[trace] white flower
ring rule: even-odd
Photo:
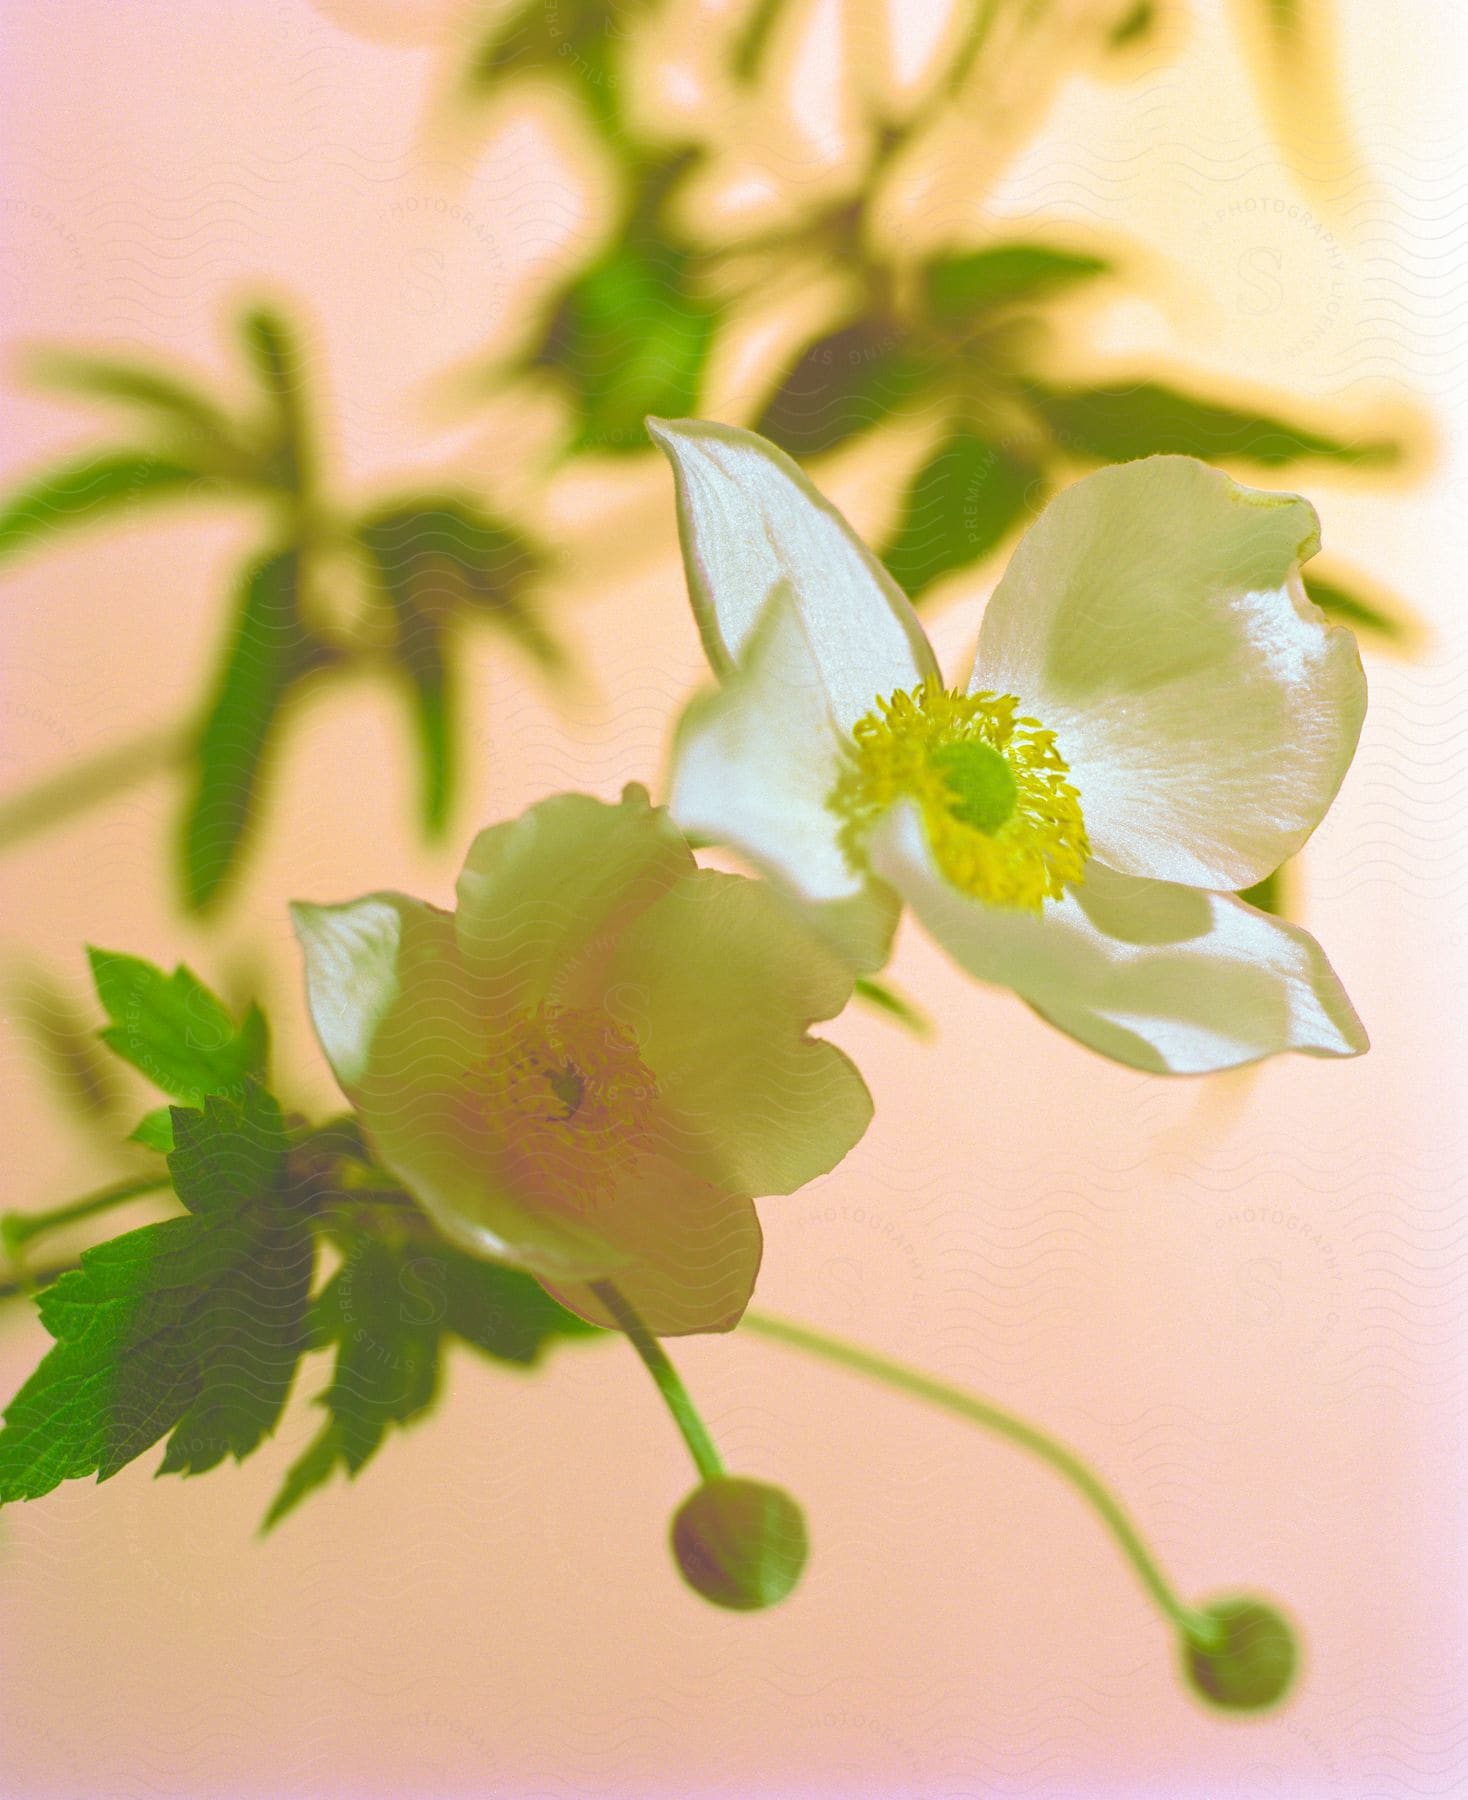
[[[872,1110],[861,1076],[837,1048],[805,1034],[809,1022],[838,1014],[852,993],[852,968],[796,920],[767,883],[697,868],[686,844],[640,788],[629,787],[616,807],[574,793],[551,798],[473,840],[452,914],[397,893],[377,893],[339,906],[294,906],[315,1032],[382,1163],[416,1196],[444,1234],[471,1252],[525,1269],[574,1310],[602,1325],[615,1323],[594,1285],[611,1280],[655,1333],[729,1330],[744,1312],[760,1261],[761,1235],[752,1197],[788,1193],[833,1167],[864,1132]]]
[[[1318,520],[1304,499],[1249,490],[1192,458],[1156,457],[1097,471],[1060,493],[1021,541],[983,616],[974,670],[965,690],[948,690],[912,606],[846,523],[783,453],[752,433],[707,422],[649,423],[673,465],[690,595],[721,690],[692,704],[677,734],[670,809],[683,829],[734,845],[803,900],[859,967],[884,959],[899,896],[966,971],[1013,989],[1053,1023],[1101,1053],[1149,1072],[1220,1070],[1286,1050],[1345,1057],[1366,1049],[1365,1033],[1325,956],[1307,932],[1247,905],[1233,893],[1262,879],[1299,850],[1328,809],[1353,755],[1365,708],[1365,682],[1352,634],[1331,626],[1304,593],[1298,566],[1318,549]]]

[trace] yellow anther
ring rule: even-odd
[[[1066,884],[1082,881],[1089,850],[1079,796],[1052,734],[1035,719],[1017,715],[1017,697],[990,693],[960,694],[929,678],[916,689],[879,699],[853,729],[846,762],[827,802],[841,820],[840,844],[853,868],[863,867],[869,834],[879,818],[898,800],[909,799],[918,807],[939,868],[957,887],[991,904],[1041,911],[1046,898],[1059,898]]]

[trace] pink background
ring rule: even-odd
[[[732,1464],[788,1485],[806,1504],[816,1554],[796,1600],[765,1617],[721,1616],[679,1588],[662,1540],[690,1473],[639,1367],[615,1346],[567,1352],[529,1380],[456,1356],[441,1411],[259,1543],[253,1532],[285,1466],[312,1432],[326,1363],[310,1363],[278,1438],[253,1460],[196,1482],[151,1482],[152,1453],[102,1488],[77,1483],[0,1519],[3,1792],[19,1796],[893,1796],[1166,1796],[1170,1800],[1345,1800],[1468,1790],[1468,1711],[1463,1704],[1464,790],[1463,479],[1448,410],[1464,389],[1462,154],[1451,70],[1461,25],[1447,0],[1342,7],[1343,79],[1363,166],[1306,195],[1269,141],[1220,4],[1197,0],[1120,84],[1077,80],[988,201],[1021,229],[1052,218],[1136,236],[1156,252],[1146,283],[1089,325],[1096,345],[1293,388],[1353,417],[1431,409],[1435,447],[1395,489],[1303,472],[1330,547],[1408,594],[1431,633],[1419,662],[1367,655],[1373,710],[1342,799],[1307,854],[1305,907],[1375,1038],[1371,1056],[1346,1066],[1290,1058],[1243,1076],[1170,1084],[1102,1064],[905,932],[893,976],[938,1022],[929,1046],[861,1013],[831,1028],[870,1079],[877,1123],[838,1173],[767,1206],[762,1303],[904,1356],[1048,1422],[1116,1483],[1185,1593],[1253,1586],[1283,1598],[1306,1628],[1309,1666],[1295,1703],[1264,1721],[1219,1720],[1184,1698],[1164,1630],[1091,1516],[1046,1470],[955,1422],[752,1338],[689,1342],[678,1358]],[[455,469],[558,543],[568,566],[550,601],[584,674],[558,699],[493,638],[473,640],[471,790],[448,848],[417,847],[403,723],[385,690],[330,691],[297,718],[259,852],[219,934],[176,917],[163,881],[178,795],[164,776],[13,854],[1,868],[6,982],[38,963],[79,984],[86,940],[267,984],[287,1092],[303,1107],[334,1104],[305,1022],[283,903],[394,885],[444,901],[471,830],[555,789],[660,780],[670,719],[703,670],[677,567],[668,478],[653,457],[537,484],[538,410],[449,415],[430,379],[517,321],[596,228],[596,177],[564,108],[521,92],[455,138],[430,116],[463,14],[438,0],[11,2],[7,23],[4,237],[15,280],[5,337],[159,349],[222,370],[221,313],[261,281],[308,304],[340,487],[385,492],[414,469]],[[225,509],[150,515],[36,555],[7,578],[1,772],[9,791],[191,706],[219,636],[221,587],[254,522]],[[0,1040],[6,1207],[54,1205],[107,1175],[62,1112],[19,1030]],[[20,392],[7,397],[7,471],[97,440],[86,413]],[[863,526],[883,516],[883,454],[859,448],[822,477]],[[971,645],[985,585],[956,583],[933,627],[951,669]],[[45,1346],[42,1330],[16,1306],[0,1315],[0,1385],[11,1391]],[[907,229],[945,231],[963,216],[961,191],[919,206]],[[810,147],[778,153],[797,180],[825,179]],[[857,55],[877,57],[865,10],[851,8]],[[737,171],[744,120],[715,113]],[[720,376],[736,417],[739,368]]]

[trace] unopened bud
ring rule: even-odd
[[[706,1481],[686,1498],[673,1518],[670,1536],[674,1557],[685,1580],[703,1597],[716,1605],[737,1610],[757,1610],[779,1603],[793,1590],[803,1570],[809,1549],[803,1514],[795,1501],[780,1488],[746,1478],[721,1476]]]
[[[1203,1699],[1220,1708],[1233,1711],[1256,1711],[1276,1705],[1289,1691],[1297,1669],[1298,1649],[1294,1632],[1278,1610],[1258,1600],[1240,1597],[1218,1600],[1201,1609],[1199,1618],[1213,1629],[1185,1633],[1183,1641],[1184,1670],[1191,1685]]]

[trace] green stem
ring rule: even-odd
[[[32,1240],[55,1229],[84,1220],[133,1199],[170,1187],[170,1177],[165,1170],[119,1182],[66,1205],[40,1213],[29,1214],[12,1211],[0,1216],[0,1238],[12,1260]]]
[[[721,1477],[725,1471],[721,1457],[679,1377],[658,1340],[613,1283],[603,1281],[591,1283],[591,1289],[632,1343],[652,1377],[682,1435],[701,1477],[706,1481]]]
[[[1087,1500],[1111,1533],[1158,1607],[1185,1637],[1205,1648],[1215,1644],[1219,1628],[1208,1616],[1185,1605],[1163,1573],[1127,1514],[1094,1471],[1064,1446],[1034,1426],[983,1399],[841,1339],[771,1315],[748,1312],[739,1329],[812,1353],[942,1408],[1007,1439],[1045,1461]]]

